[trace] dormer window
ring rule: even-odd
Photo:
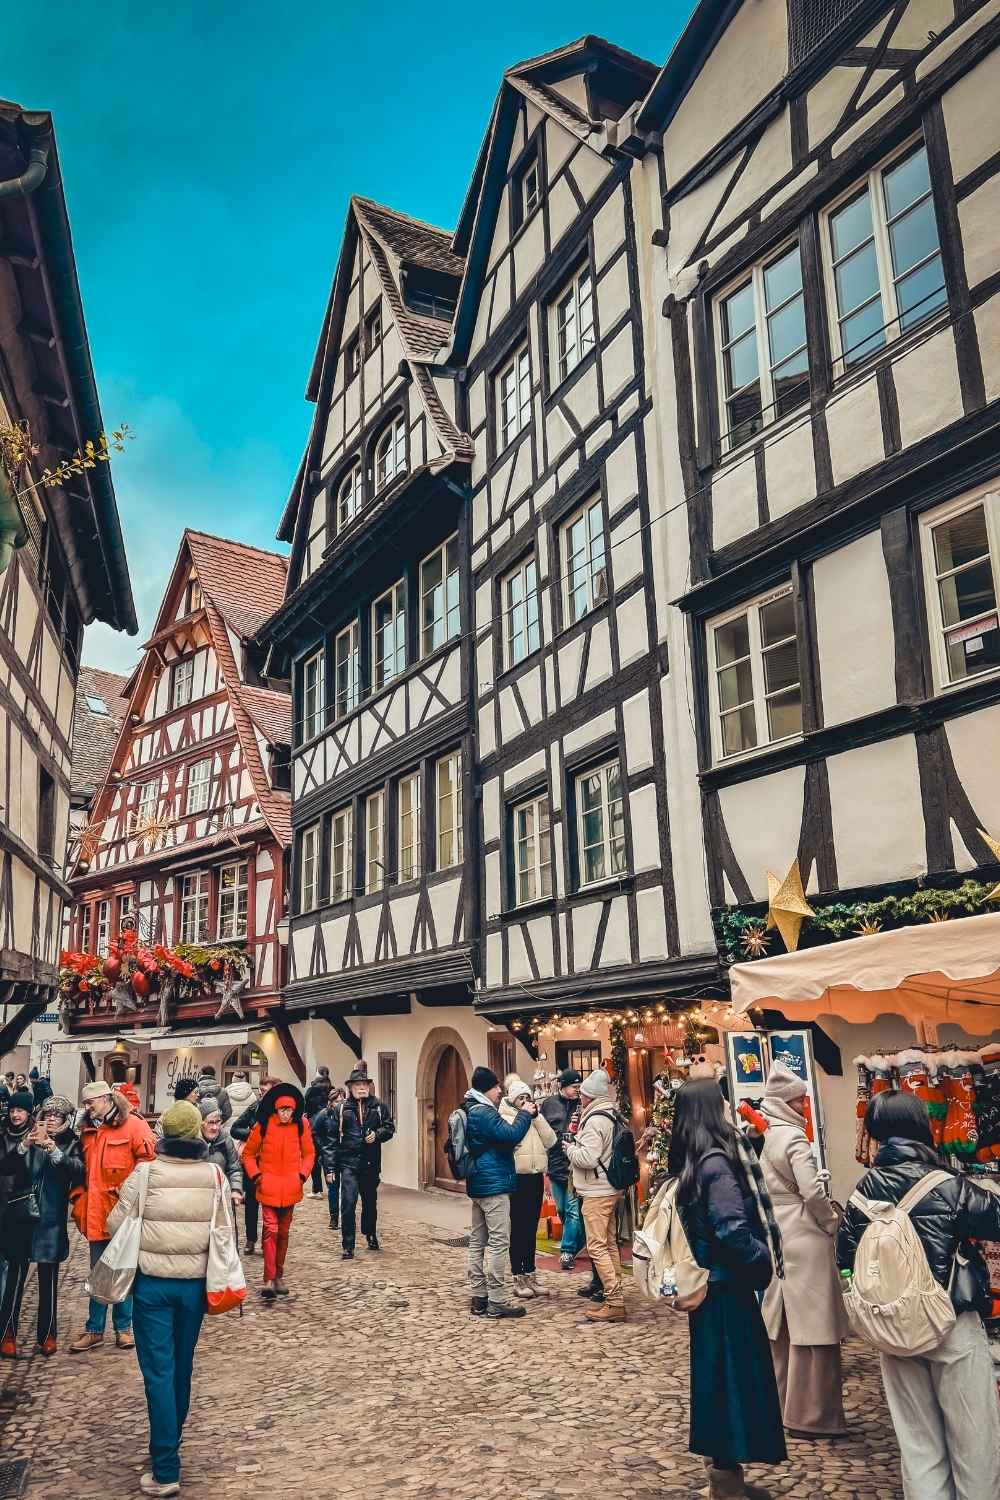
[[[407,265],[403,267],[403,291],[405,304],[412,312],[451,323],[455,313],[459,286],[458,278],[423,266]]]
[[[350,382],[356,377],[360,369],[361,359],[360,339],[356,334],[345,346],[344,360],[345,382]]]
[[[368,314],[365,321],[365,352],[366,356],[370,355],[381,342],[383,335],[383,328],[381,304],[379,303]]]
[[[184,592],[182,610],[182,616],[188,616],[202,608],[202,592],[200,582],[196,576],[192,576],[188,581]]]
[[[404,420],[400,415],[386,430],[378,441],[375,452],[375,490],[379,491],[398,475],[406,470],[406,429]]]
[[[541,194],[540,181],[540,172],[537,151],[533,150],[530,154],[514,173],[511,184],[512,232],[518,230],[534,212],[540,201]]]
[[[362,473],[360,465],[355,465],[342,480],[339,486],[337,496],[337,519],[338,531],[342,531],[353,520],[360,510],[362,501]]]

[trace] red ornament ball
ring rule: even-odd
[[[121,959],[116,955],[112,955],[104,961],[103,968],[103,972],[104,978],[112,982],[117,980],[121,971]]]
[[[149,978],[141,970],[137,970],[132,976],[131,983],[133,991],[138,998],[144,999],[149,995],[151,986]]]

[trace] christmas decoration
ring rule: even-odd
[[[144,1009],[158,993],[158,1025],[167,1026],[174,1001],[214,993],[221,975],[224,1005],[244,1020],[241,997],[249,982],[249,957],[244,949],[234,944],[208,948],[192,945],[180,945],[175,949],[159,944],[143,946],[134,927],[124,925],[119,939],[111,943],[108,955],[103,960],[92,954],[70,951],[61,953],[59,978],[60,1014],[65,1029],[70,1029],[75,1010],[84,1009],[89,1013],[110,1009],[117,1018]]]
[[[221,1002],[215,1017],[216,1020],[220,1020],[228,1009],[232,1009],[238,1019],[243,1020],[244,1014],[240,999],[247,982],[246,977],[237,977],[234,964],[228,959],[224,965],[224,975],[221,994]]]
[[[647,1200],[653,1196],[667,1176],[670,1143],[677,1096],[667,1073],[660,1073],[653,1079],[653,1097],[646,1139],[646,1157],[650,1173],[647,1189]]]
[[[803,920],[814,915],[813,910],[806,900],[802,884],[798,858],[796,857],[782,882],[771,871],[767,872],[769,902],[766,923],[768,929],[777,928],[788,952],[793,952],[797,949]]]
[[[628,1086],[628,1049],[623,1024],[616,1020],[610,1028],[611,1046],[611,1062],[619,1109],[627,1122],[632,1117],[632,1104]]]
[[[742,940],[742,947],[746,956],[753,958],[761,957],[768,949],[769,939],[764,928],[760,926],[751,926],[746,931]]]
[[[997,860],[1000,861],[1000,841],[994,838],[984,830],[980,828],[978,832],[992,852]],[[986,899],[990,901],[1000,901],[1000,884],[996,884],[990,891]]]

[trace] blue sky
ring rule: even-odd
[[[691,8],[687,0],[625,11],[589,0],[510,0],[502,7],[438,3],[262,5],[258,0],[177,0],[140,7],[122,0],[47,0],[43,10],[18,6],[5,16],[0,93],[54,117],[94,361],[107,427],[128,421],[137,439],[113,467],[142,633],[148,632],[185,524],[269,547],[298,462],[311,410],[302,396],[342,235],[348,197],[355,191],[448,228],[455,223],[503,68],[593,31],[660,64]],[[87,632],[85,661],[123,670],[131,668],[139,642],[96,625]]]

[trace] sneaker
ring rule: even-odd
[[[368,1248],[373,1251],[380,1251],[380,1245],[376,1235],[372,1234],[367,1239]]]
[[[277,1295],[275,1283],[270,1281],[265,1281],[261,1287],[260,1293],[263,1299],[267,1301],[273,1301]]]
[[[36,1345],[38,1352],[44,1357],[50,1357],[56,1354],[57,1350],[57,1341],[55,1337],[50,1335],[42,1342]]]
[[[71,1353],[89,1352],[103,1345],[104,1339],[104,1334],[85,1330],[83,1334],[73,1343],[69,1346]]]
[[[151,1472],[140,1475],[140,1488],[144,1494],[152,1496],[167,1497],[179,1495],[180,1491],[180,1481],[159,1482]]]
[[[354,1258],[354,1252],[353,1248],[345,1248],[342,1252],[342,1259],[346,1260]]]
[[[330,1230],[335,1232],[339,1231],[339,1225],[337,1221],[330,1219]]]
[[[313,1199],[323,1197],[326,1195],[322,1189],[317,1189],[312,1191],[312,1195]]]
[[[116,1331],[115,1335],[116,1347],[122,1349],[133,1349],[135,1346],[134,1336],[130,1330],[124,1331]]]
[[[289,1290],[286,1285],[282,1276],[275,1277],[274,1287],[275,1293],[279,1296],[289,1296]]]
[[[513,1290],[516,1296],[524,1300],[530,1300],[535,1296],[535,1292],[529,1284],[526,1276],[522,1275],[515,1275],[513,1278]]]
[[[560,1253],[560,1269],[564,1271],[573,1271],[575,1264],[575,1256],[565,1253]]]
[[[522,1306],[515,1306],[510,1304],[487,1302],[487,1316],[496,1319],[519,1318],[526,1316],[526,1309]]]
[[[473,1316],[482,1317],[487,1315],[488,1301],[487,1297],[474,1297],[470,1298],[470,1311]]]

